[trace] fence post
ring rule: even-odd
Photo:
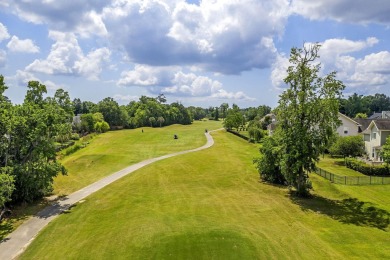
[[[370,186],[372,184],[371,180],[371,176],[369,176],[370,178]]]

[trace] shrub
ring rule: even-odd
[[[372,166],[365,163],[357,160],[355,159],[346,159],[346,167],[354,170],[366,175],[371,176],[390,176],[390,170],[388,166]]]

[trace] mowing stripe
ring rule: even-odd
[[[25,222],[0,242],[0,259],[4,260],[9,259],[14,259],[23,252],[37,235],[39,231],[43,229],[46,225],[60,214],[68,209],[74,204],[115,181],[149,164],[168,158],[192,152],[194,152],[209,148],[215,143],[212,137],[209,133],[214,131],[212,131],[205,133],[207,140],[206,145],[195,149],[178,152],[162,156],[156,158],[148,159],[123,169],[108,176],[77,191],[47,207]],[[222,129],[217,129],[217,131]]]

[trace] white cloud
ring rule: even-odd
[[[199,5],[188,4],[184,1],[135,1],[127,2],[118,0],[108,7],[104,8],[102,18],[108,31],[109,39],[114,46],[125,49],[128,56],[131,61],[141,64],[164,66],[169,65],[194,65],[203,69],[226,74],[237,74],[246,70],[269,67],[276,55],[276,50],[273,43],[273,37],[282,35],[288,14],[289,0],[261,1],[245,0],[241,1],[231,0],[209,0],[201,1]]]
[[[373,0],[369,1],[363,0],[315,0],[317,1],[309,0],[292,0],[292,11],[297,14],[301,15],[310,19],[317,20],[333,19],[337,21],[344,22],[362,23],[364,24],[371,23],[390,24],[390,2],[387,0]]]
[[[76,36],[71,33],[65,33],[50,31],[49,37],[56,41],[52,46],[49,54],[47,58],[43,60],[39,59],[34,60],[31,64],[26,67],[26,71],[38,72],[48,74],[57,74],[79,76],[84,76],[89,79],[97,80],[102,70],[102,65],[109,60],[111,53],[107,48],[100,48],[92,51],[85,55],[79,45]]]
[[[92,80],[98,80],[98,76],[99,76],[102,70],[102,64],[108,62],[111,54],[111,52],[108,48],[104,47],[105,48],[100,48],[92,51],[87,54],[87,56],[84,56],[74,63],[74,72],[77,74],[85,76],[89,79]]]
[[[10,36],[6,27],[0,22],[0,42],[4,40],[9,38]]]
[[[8,3],[7,9],[14,13],[20,18],[29,22],[37,24],[47,24],[50,30],[56,30],[66,32],[72,32],[87,37],[91,35],[95,35],[104,36],[107,32],[99,14],[108,1],[100,0],[90,0],[80,1],[76,4],[72,1],[53,1],[31,0],[27,1],[21,0],[13,0]]]
[[[29,81],[39,81],[39,79],[32,74],[32,73],[20,70],[17,70],[16,73],[17,74],[13,77],[16,81],[19,86],[26,86]]]
[[[165,86],[171,83],[173,72],[179,69],[176,67],[154,67],[143,65],[136,64],[134,70],[129,71],[125,71],[121,73],[121,77],[118,82],[118,85],[127,86]]]
[[[286,78],[287,74],[287,69],[290,65],[288,57],[287,58],[285,54],[279,54],[272,67],[271,76],[270,76],[273,86],[278,89],[281,88],[286,87],[286,85],[284,82],[284,78]]]
[[[12,36],[11,40],[8,42],[7,47],[10,51],[17,52],[34,53],[38,53],[39,51],[39,47],[35,45],[31,39],[26,39],[22,40],[20,39],[16,36]]]
[[[117,94],[115,95],[114,95],[113,99],[117,101],[127,101],[125,102],[135,101],[139,99],[139,97],[137,96],[127,95]]]
[[[142,86],[147,87],[150,92],[154,94],[164,93],[165,94],[180,97],[203,97],[223,99],[242,99],[253,100],[241,92],[228,92],[223,89],[222,83],[205,76],[200,76],[193,73],[184,73],[181,67],[153,67],[145,65],[136,65],[134,70],[122,72],[121,77],[118,81],[118,85],[127,86]]]
[[[7,56],[5,51],[0,49],[0,67],[4,67],[6,63],[7,57]]]
[[[323,69],[320,73],[327,73],[331,71],[337,71],[337,77],[344,82],[347,88],[347,93],[352,88],[363,93],[369,93],[373,90],[377,91],[381,87],[388,87],[390,80],[390,52],[384,51],[376,53],[372,53],[361,58],[356,58],[350,55],[357,52],[368,49],[378,43],[378,39],[372,37],[362,41],[353,41],[345,39],[329,39],[323,42],[319,53],[320,57],[319,61]],[[285,87],[283,80],[287,75],[286,71],[289,65],[288,57],[280,54],[273,66],[271,77],[272,84],[276,88],[281,88]]]

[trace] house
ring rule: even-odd
[[[361,132],[362,132],[361,128],[361,124],[345,115],[341,113],[338,113],[338,118],[341,122],[341,124],[336,130],[339,136],[353,136],[357,135]],[[267,126],[267,128],[269,136],[272,136],[273,133],[276,128],[277,124],[276,118],[272,118],[272,123]]]
[[[359,131],[359,128],[360,124],[356,121],[341,113],[338,113],[338,118],[341,122],[341,124],[336,130],[339,136],[353,136],[358,135]]]
[[[387,138],[390,134],[390,119],[375,119],[377,120],[372,120],[368,127],[363,132],[363,136],[365,145],[365,149],[369,159],[376,162],[379,161],[383,161],[381,154],[382,147],[385,143]]]
[[[275,122],[273,122],[267,126],[268,134],[270,136],[272,136],[277,126],[277,122],[273,121]]]
[[[390,111],[383,111],[380,113],[375,113],[369,117],[367,118],[372,120],[375,119],[390,119]]]

